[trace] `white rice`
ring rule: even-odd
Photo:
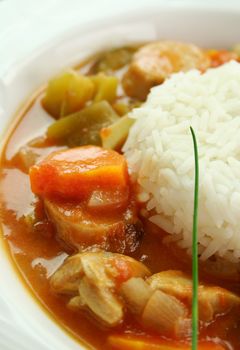
[[[153,213],[148,219],[172,235],[172,239],[182,247],[190,251],[192,238],[192,225],[194,182],[194,159],[192,139],[189,129],[190,125],[194,128],[198,143],[200,171],[199,206],[199,249],[202,259],[207,259],[215,254],[235,262],[240,261],[240,64],[232,61],[218,68],[209,69],[204,75],[195,70],[185,73],[179,73],[174,75],[163,84],[152,89],[145,104],[133,111],[130,116],[137,120],[132,128],[123,149],[133,177],[139,183],[139,200],[146,202],[146,208]]]

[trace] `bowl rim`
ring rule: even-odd
[[[189,5],[187,9],[181,4],[176,5],[176,3],[172,4],[161,4],[138,10],[133,13],[133,12],[117,14],[109,18],[102,19],[96,23],[90,22],[86,24],[81,24],[75,26],[64,34],[57,35],[55,38],[49,40],[31,53],[28,57],[16,63],[8,69],[8,70],[3,76],[0,81],[0,85],[6,83],[6,87],[12,81],[14,82],[18,78],[18,74],[37,58],[49,51],[62,45],[62,43],[67,41],[80,32],[84,35],[90,32],[94,32],[103,27],[108,28],[122,22],[122,18],[124,17],[124,23],[130,23],[137,20],[138,21],[143,17],[147,17],[161,10],[172,14],[177,12],[186,14],[186,12],[191,13],[191,12],[204,14],[206,13],[214,15],[222,14],[221,15],[240,16],[240,6],[233,6],[231,3],[226,6],[221,6],[218,8],[210,4],[207,7],[206,4],[195,4]],[[28,288],[24,285],[19,277],[19,273],[14,266],[14,274],[17,285],[22,285],[28,298],[29,298],[29,286]],[[6,132],[15,117],[13,112],[11,115],[6,112],[5,117],[8,120],[2,133]],[[12,259],[8,253],[7,253],[5,248],[0,247],[6,254],[6,258],[10,266],[13,262]],[[50,319],[49,314],[46,310],[44,313]],[[54,322],[61,331],[63,329],[55,322]],[[78,342],[78,349],[81,349],[81,345]],[[6,297],[5,302],[7,305],[9,302]],[[36,305],[36,298],[32,298],[31,297]],[[42,347],[38,349],[44,350],[44,348]],[[46,347],[47,350],[52,348]],[[1,103],[1,95],[0,97],[0,105]],[[0,298],[1,296],[1,288],[0,290]],[[40,309],[38,305],[36,307]]]

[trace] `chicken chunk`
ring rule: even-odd
[[[180,271],[165,271],[153,275],[145,280],[142,278],[131,278],[122,284],[120,289],[120,293],[127,307],[137,318],[140,323],[146,328],[171,337],[178,338],[187,337],[191,335],[191,316],[192,294],[192,282],[190,278]],[[205,286],[200,283],[199,290],[199,318],[203,326],[214,320],[217,315],[225,315],[237,309],[236,315],[239,312],[240,298],[234,294],[220,287]]]
[[[101,248],[122,253],[134,251],[139,243],[143,233],[141,225],[136,214],[135,203],[129,203],[128,207],[124,210],[119,210],[110,214],[109,216],[109,211],[98,213],[87,206],[85,202],[80,203],[70,202],[66,202],[62,200],[55,200],[45,199],[44,203],[47,214],[50,220],[56,228],[58,238],[66,246],[80,251],[92,245]]]
[[[205,286],[201,284],[199,286],[199,316],[200,320],[204,322],[208,322],[213,320],[215,316],[222,314],[226,314],[236,307],[240,307],[240,298],[234,294],[229,291],[219,287],[211,286]],[[147,283],[155,290],[160,290],[164,292],[177,298],[182,301],[190,307],[192,302],[192,282],[190,278],[186,275],[180,271],[171,270],[158,273],[153,275],[147,279]]]
[[[111,327],[117,325],[123,320],[124,314],[124,306],[123,302],[116,293],[116,291],[122,283],[132,277],[145,277],[150,275],[149,270],[141,263],[127,256],[99,251],[97,252],[87,252],[74,255],[68,258],[64,263],[53,275],[50,280],[50,284],[53,291],[60,294],[69,294],[71,298],[68,305],[71,309],[77,310],[85,308],[90,311],[101,321],[106,325]]]
[[[52,290],[57,293],[61,294],[65,294],[74,295],[78,293],[78,289],[80,281],[84,274],[84,272],[81,261],[81,254],[77,254],[67,258],[57,271],[51,276],[50,282]]]
[[[188,44],[179,42],[165,41],[160,41],[145,45],[136,52],[130,65],[128,70],[123,77],[122,84],[127,95],[141,100],[145,100],[150,88],[161,83],[173,73],[181,71],[187,71],[191,69],[197,69],[204,72],[210,65],[210,60],[203,50],[192,44]]]
[[[192,280],[180,271],[171,270],[158,273],[151,276],[146,266],[130,257],[119,254],[100,251],[80,253],[68,258],[64,263],[54,274],[51,278],[50,283],[53,291],[60,294],[66,294],[70,296],[68,307],[75,310],[86,309],[94,314],[96,318],[109,327],[117,326],[123,320],[125,311],[129,310],[143,327],[167,336],[181,339],[191,335]],[[202,321],[202,326],[206,326],[218,316],[230,314],[234,317],[239,312],[240,298],[234,294],[220,287],[207,286],[199,284],[199,320]]]
[[[44,202],[48,217],[53,223],[56,228],[58,236],[65,244],[71,247],[76,247],[77,249],[81,249],[89,245],[98,245],[100,246],[104,245],[108,235],[120,234],[124,229],[124,222],[118,217],[113,218],[97,217],[96,215],[92,215],[80,204],[76,204],[71,202],[67,202],[52,200],[45,200]]]

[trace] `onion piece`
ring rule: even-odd
[[[180,318],[185,318],[187,315],[187,309],[184,304],[174,297],[170,296],[159,290],[156,290],[152,295],[146,305],[143,312],[142,317],[142,324],[148,328],[162,332],[166,335],[176,335],[176,328]]]
[[[128,308],[133,314],[140,315],[142,312],[153,292],[153,291],[145,281],[141,278],[137,278],[133,277],[134,278],[131,278],[127,281],[123,283],[121,287],[120,292],[123,298],[126,303]]]
[[[80,296],[76,296],[72,298],[71,298],[68,303],[67,305],[69,309],[74,310],[72,311],[77,311],[85,306],[85,305],[82,300]]]
[[[111,210],[122,209],[126,208],[127,204],[128,204],[129,192],[127,188],[124,190],[118,190],[118,189],[111,191],[105,191],[97,190],[93,191],[89,199],[88,204],[88,208],[94,210],[104,210],[106,211]]]
[[[175,330],[174,329],[176,338],[181,339],[191,338],[192,334],[192,322],[191,318],[179,318],[176,323]]]

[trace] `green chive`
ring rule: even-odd
[[[198,150],[196,137],[194,131],[191,126],[190,129],[192,136],[194,149],[195,169],[195,174],[194,197],[194,208],[193,217],[192,240],[192,278],[193,282],[192,297],[192,350],[197,350],[198,344],[198,203],[199,181],[199,173],[198,154]]]

